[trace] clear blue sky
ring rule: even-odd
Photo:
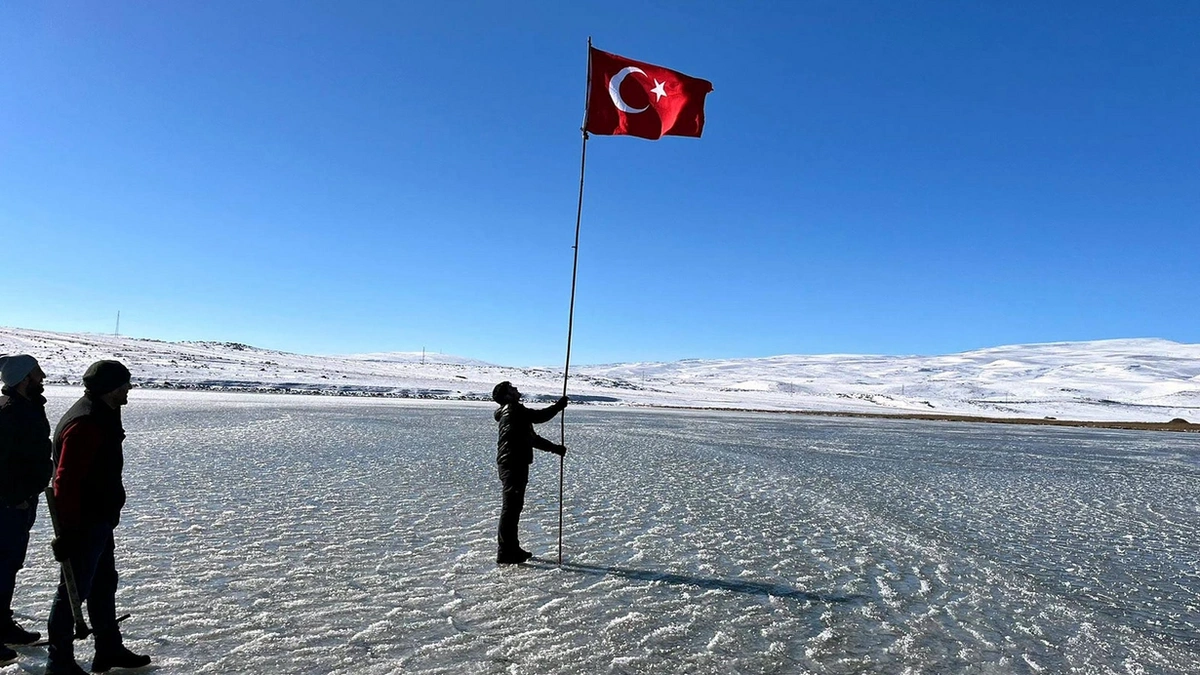
[[[594,137],[589,142],[573,355],[575,363],[820,353],[936,354],[1011,343],[1146,336],[1200,343],[1200,2],[584,2],[446,3],[222,2],[27,2],[0,3],[0,252],[6,279],[0,299],[0,325],[70,331],[111,332],[119,309],[122,334],[163,339],[218,339],[314,354],[431,349],[513,365],[560,365],[565,349],[588,35],[602,49],[713,81],[703,139]]]

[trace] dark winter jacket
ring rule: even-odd
[[[566,407],[565,401],[560,401],[544,409],[530,409],[518,402],[509,403],[494,411],[494,417],[499,424],[499,432],[497,448],[497,464],[501,466],[518,466],[531,464],[533,459],[533,448],[549,451],[557,449],[559,445],[539,436],[534,430],[533,425],[547,422]]]
[[[111,408],[103,402],[84,395],[65,413],[54,432],[53,455],[56,466],[54,490],[60,524],[64,530],[73,530],[94,524],[104,524],[114,527],[118,524],[120,512],[126,501],[126,493],[122,482],[123,456],[122,443],[125,437],[119,409]]]
[[[6,388],[2,391],[6,397],[0,405],[0,502],[5,506],[16,506],[23,503],[33,503],[50,480],[52,471],[50,429],[44,407],[47,399],[39,395],[31,400]]]

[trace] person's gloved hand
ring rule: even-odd
[[[561,457],[565,456],[567,449],[564,445],[557,445],[551,452]]]
[[[564,408],[568,405],[569,401],[568,397],[565,395],[558,399],[556,404],[560,407]]]
[[[77,552],[79,546],[78,539],[74,536],[65,533],[64,535],[53,538],[51,545],[54,559],[60,563],[69,560],[71,556]]]

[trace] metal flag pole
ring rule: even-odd
[[[570,359],[573,330],[573,318],[577,278],[579,241],[584,188],[584,180],[586,161],[586,146],[588,138],[587,127],[587,111],[589,102],[591,70],[590,62],[592,43],[589,35],[588,47],[587,87],[585,93],[585,109],[584,122],[581,129],[582,137],[581,162],[577,215],[573,248],[573,261],[566,355],[564,370],[563,397],[567,396]],[[565,456],[560,456],[559,517],[558,540],[558,565],[562,566],[564,488],[565,466]],[[565,446],[565,410],[560,416],[560,443]]]

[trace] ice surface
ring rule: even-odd
[[[135,390],[125,414],[129,502],[118,534],[119,610],[134,613],[123,629],[130,646],[152,654],[162,673],[1012,673],[1200,673],[1200,554],[1195,533],[1200,517],[1200,438],[1178,434],[577,407],[568,409],[564,562],[497,568],[493,559],[499,488],[495,474],[492,405]],[[522,524],[523,543],[544,558],[555,557],[558,459],[537,454]],[[43,506],[14,605],[19,621],[43,631],[56,576]],[[0,673],[42,673],[45,650],[21,647],[22,660]],[[55,420],[72,398],[54,389],[48,411]],[[87,643],[78,646],[81,663],[92,655]],[[557,422],[541,430],[557,439]]]

